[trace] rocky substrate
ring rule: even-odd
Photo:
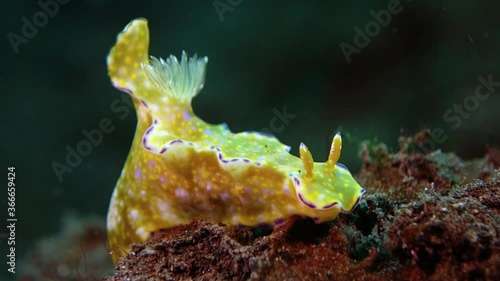
[[[500,151],[488,148],[485,158],[473,161],[463,161],[453,154],[447,154],[437,151],[425,154],[418,146],[428,137],[428,130],[414,136],[400,138],[401,150],[390,154],[383,144],[366,142],[362,145],[361,154],[363,165],[357,179],[367,190],[367,194],[353,213],[348,215],[341,215],[334,222],[315,224],[311,219],[293,218],[275,229],[252,228],[239,226],[234,227],[197,220],[189,224],[155,232],[147,243],[134,245],[131,252],[118,263],[115,274],[104,279],[108,281],[144,280],[377,280],[500,280]]]

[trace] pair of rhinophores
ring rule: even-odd
[[[190,222],[197,218],[234,225],[274,225],[294,215],[314,218],[318,222],[333,220],[341,212],[350,212],[355,208],[365,191],[355,180],[344,165],[337,163],[341,152],[341,137],[339,133],[333,139],[330,155],[325,163],[314,162],[311,154],[304,144],[300,144],[300,158],[289,154],[290,147],[283,144],[275,137],[255,132],[232,133],[225,125],[214,125],[206,123],[195,115],[190,102],[203,88],[207,58],[188,57],[184,52],[179,60],[172,55],[164,60],[148,56],[149,32],[146,19],[135,19],[118,35],[117,42],[108,55],[108,70],[113,86],[131,95],[137,112],[138,122],[131,149],[120,177],[113,193],[107,218],[108,240],[114,259],[124,256],[132,243],[144,242],[152,231]]]

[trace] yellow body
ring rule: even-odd
[[[334,139],[329,159],[324,163],[315,163],[306,146],[301,144],[300,159],[288,153],[289,147],[280,143],[275,137],[253,132],[233,133],[224,125],[211,125],[198,118],[191,109],[191,100],[203,87],[207,58],[188,58],[184,52],[180,61],[171,55],[167,60],[148,58],[149,33],[146,19],[135,19],[118,36],[117,43],[108,56],[108,71],[114,86],[132,95],[138,117],[138,124],[133,143],[124,168],[113,193],[107,218],[108,238],[113,257],[118,259],[129,250],[130,244],[146,241],[151,231],[191,222],[195,218],[235,225],[273,225],[294,215],[311,217],[320,222],[334,219],[341,211],[349,212],[356,206],[364,192],[345,167],[337,164],[341,147],[341,139],[339,133]]]

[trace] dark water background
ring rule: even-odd
[[[105,216],[111,193],[124,163],[133,136],[136,120],[134,110],[113,110],[111,105],[126,106],[120,99],[121,93],[111,86],[106,70],[106,57],[118,34],[130,20],[139,17],[148,18],[151,35],[150,53],[155,56],[180,55],[182,50],[209,57],[205,89],[194,101],[195,112],[210,123],[226,122],[233,131],[270,129],[270,121],[284,108],[295,117],[283,126],[275,128],[275,136],[292,147],[295,155],[300,141],[307,144],[317,161],[325,161],[331,137],[341,127],[345,137],[341,160],[354,171],[359,170],[358,151],[360,140],[377,138],[397,150],[397,137],[403,132],[415,133],[422,128],[440,129],[447,137],[435,146],[445,151],[453,151],[463,158],[482,157],[486,147],[500,145],[500,86],[481,101],[475,97],[475,89],[480,83],[478,76],[500,82],[500,24],[497,1],[401,1],[399,5],[394,1],[275,1],[226,0],[214,1],[166,1],[66,0],[35,33],[23,36],[23,16],[32,23],[34,14],[44,9],[37,1],[0,0],[0,56],[0,88],[3,105],[0,111],[0,160],[5,190],[0,192],[0,209],[3,214],[0,233],[5,232],[7,166],[16,166],[17,256],[24,255],[38,238],[58,232],[61,215],[69,211]],[[114,127],[71,172],[58,177],[53,168],[54,161],[64,164],[68,146],[74,150],[85,137],[81,131],[98,129],[102,118],[109,118]],[[347,59],[340,45],[356,47],[356,27],[364,31],[368,24],[374,36]],[[388,3],[395,10],[386,26],[370,23],[375,20],[372,11],[388,10]],[[6,240],[0,237],[1,274],[5,273]],[[11,42],[13,34],[27,38],[17,46]],[[465,105],[465,114],[454,112],[454,105]]]

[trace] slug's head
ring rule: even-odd
[[[356,181],[348,170],[343,164],[337,163],[340,156],[342,143],[340,133],[337,133],[333,140],[328,160],[324,163],[314,163],[311,153],[304,144],[300,144],[300,156],[303,168],[299,174],[293,178],[294,185],[299,200],[308,207],[317,210],[330,210],[334,208],[340,211],[347,213],[351,212],[358,204],[365,191]],[[322,218],[320,215],[319,220],[327,220],[332,218]]]

